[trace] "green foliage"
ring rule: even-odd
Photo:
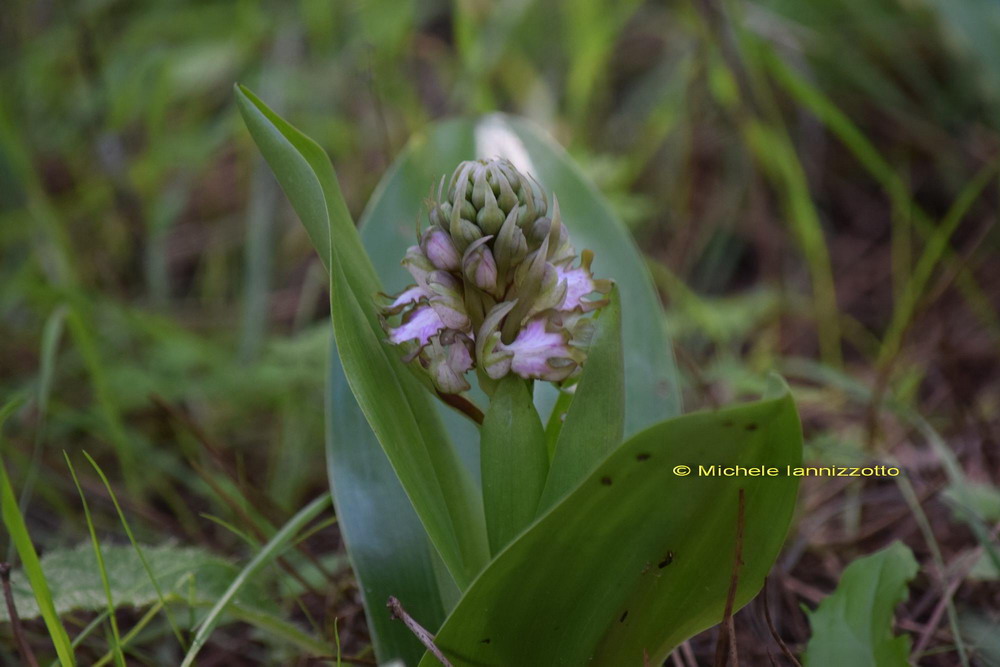
[[[239,571],[236,565],[199,547],[165,544],[143,546],[143,552],[168,603],[189,605],[199,607],[211,605],[224,593]],[[93,547],[87,542],[76,547],[50,550],[40,559],[40,565],[50,583],[53,608],[59,616],[72,611],[103,611],[107,605],[107,598]],[[145,607],[159,602],[157,591],[135,549],[130,545],[105,545],[100,548],[109,577],[110,592],[118,607]],[[18,614],[23,620],[41,616],[42,611],[23,572],[17,569],[12,573],[11,582]],[[236,604],[273,614],[277,610],[258,581],[244,588],[236,599]],[[6,608],[0,609],[0,620],[7,621]]]
[[[353,396],[335,349],[330,356],[330,378],[326,401],[328,420],[327,447],[327,466],[342,531],[355,575],[364,594],[368,623],[376,653],[382,659],[397,655],[410,664],[416,662],[423,653],[423,647],[411,632],[384,612],[384,603],[391,594],[407,601],[409,611],[429,626],[437,627],[444,618],[448,600],[458,597],[457,589],[430,543],[425,531],[389,461]],[[408,555],[405,559],[397,558],[400,553]]]
[[[749,601],[760,588],[788,530],[798,484],[797,478],[698,476],[698,465],[771,465],[798,465],[801,459],[800,428],[792,400],[787,396],[668,420],[643,431],[618,448],[572,492],[497,557],[469,589],[436,636],[436,644],[458,665],[630,664],[642,662],[645,649],[651,664],[659,664],[679,642],[721,620],[735,558],[739,488],[745,492],[744,540],[735,609]],[[673,469],[681,464],[695,468],[691,476],[678,476]],[[436,664],[427,655],[421,665]]]
[[[919,567],[909,548],[898,541],[885,549],[854,561],[843,572],[837,589],[809,614],[812,635],[806,650],[804,664],[808,667],[833,667],[848,665],[879,667],[904,666],[909,664],[910,639],[907,635],[893,636],[892,623],[895,606],[908,597],[907,585],[917,573]]]
[[[625,376],[625,432],[632,433],[680,410],[680,390],[658,301],[634,244],[617,219],[562,150],[529,123],[496,115],[478,121],[449,121],[434,125],[411,142],[373,194],[360,223],[363,243],[387,292],[400,290],[406,282],[398,260],[413,241],[413,229],[430,185],[469,156],[506,154],[509,158],[530,159],[532,171],[548,191],[558,192],[565,222],[577,247],[598,249],[594,264],[595,274],[615,279],[626,315],[622,321]],[[425,559],[420,526],[414,526],[412,511],[362,416],[352,413],[349,392],[339,363],[331,369],[331,428],[334,434],[328,441],[331,478],[352,560],[366,593],[370,622],[386,637],[419,652],[419,645],[399,623],[391,624],[382,606],[389,595],[416,600],[458,599],[454,591],[434,574],[433,558]],[[470,470],[479,470],[477,434],[468,422],[449,411],[440,410],[452,439]],[[395,549],[416,555],[401,568],[389,565],[382,554]],[[420,617],[431,627],[451,605],[434,603]],[[382,536],[373,535],[371,516],[394,517]]]
[[[17,502],[4,462],[0,459],[0,511],[3,523],[9,536],[10,542],[20,558],[31,592],[39,613],[43,618],[61,663],[65,667],[75,665],[73,653],[67,633],[59,618],[52,591],[55,582],[49,582],[30,537],[25,521]],[[18,401],[9,401],[0,410],[0,429],[10,413],[18,405]]]
[[[415,664],[424,650],[402,623],[390,620],[383,603],[393,593],[427,628],[438,629],[461,595],[349,387],[327,327],[316,323],[329,274],[311,260],[310,234],[353,225],[342,201],[365,210],[361,241],[375,263],[357,300],[362,311],[379,281],[389,289],[405,278],[398,263],[430,183],[461,159],[495,154],[484,139],[493,129],[525,149],[547,190],[556,190],[575,238],[597,253],[596,272],[619,279],[628,436],[680,412],[681,390],[690,406],[756,396],[770,368],[800,369],[821,338],[826,360],[844,366],[796,376],[795,399],[809,412],[811,440],[855,461],[893,457],[897,433],[918,434],[933,450],[918,457],[924,472],[936,456],[948,474],[946,501],[969,529],[940,533],[940,518],[921,522],[922,479],[898,482],[913,512],[886,530],[911,529],[916,521],[938,572],[955,553],[984,552],[967,581],[946,601],[950,639],[940,629],[917,658],[952,663],[965,636],[976,651],[972,660],[998,660],[975,576],[995,577],[996,485],[967,482],[963,466],[981,466],[973,441],[996,414],[997,392],[987,381],[1000,327],[988,274],[998,241],[991,226],[997,125],[997,10],[991,0],[763,0],[752,3],[302,1],[278,4],[181,1],[69,2],[59,12],[12,0],[0,20],[0,403],[21,394],[29,403],[12,418],[2,445],[16,503],[3,503],[19,600],[31,606],[60,588],[31,556],[83,541],[88,526],[60,451],[86,448],[105,468],[141,542],[199,544],[206,553],[230,554],[261,544],[324,484],[327,474],[342,512],[315,544],[347,543],[378,657],[400,655]],[[333,653],[329,618],[357,607],[339,595],[318,618],[309,584],[326,594],[336,582],[304,564],[305,584],[276,567],[260,572],[276,613],[229,605],[226,614],[269,633],[229,624],[214,648],[223,654],[251,634],[264,662]],[[318,147],[258,107],[301,155],[287,163],[300,190],[325,205],[293,216],[234,112],[231,81],[247,82],[318,142]],[[566,413],[585,432],[605,428],[606,441],[562,436],[599,459],[619,442],[613,400],[584,409],[587,384],[560,392],[535,386],[536,401],[553,457]],[[73,643],[79,661],[111,662],[106,604],[84,631],[50,613],[29,627],[29,640],[44,660]],[[137,657],[176,651],[164,621],[188,611],[174,590],[152,603],[121,639]],[[475,480],[480,469],[477,427],[447,408],[434,405],[458,458]],[[543,505],[560,501],[596,463],[568,454],[553,459]],[[78,465],[96,531],[107,546],[118,526]],[[266,337],[258,355],[244,355],[234,331]],[[467,116],[498,109],[530,118],[573,154],[515,116]],[[356,610],[339,619],[348,636],[360,636]],[[664,318],[643,264],[653,271],[669,317]],[[683,375],[671,366],[669,337],[685,359]],[[801,624],[778,629],[790,643],[802,643]],[[360,244],[342,253],[365,274]],[[316,465],[325,416],[327,467]],[[194,431],[161,411],[166,404],[193,422]],[[956,291],[979,324],[966,327]],[[0,663],[19,659],[11,645],[0,645]],[[331,257],[326,236],[313,238],[324,261]],[[42,597],[24,599],[26,572]],[[326,412],[315,409],[327,375]],[[853,498],[894,498],[891,488]]]
[[[191,665],[211,634],[222,619],[229,606],[246,587],[253,584],[254,579],[260,570],[271,563],[285,551],[300,531],[330,505],[330,494],[324,494],[314,500],[296,514],[257,552],[252,560],[240,570],[228,585],[223,593],[215,597],[213,606],[200,622],[190,647],[182,663],[182,667]]]
[[[564,413],[553,409],[552,419],[562,423],[553,447],[552,460],[538,508],[539,514],[544,514],[551,505],[572,489],[600,462],[621,443],[624,426],[625,400],[622,344],[621,335],[621,310],[619,293],[616,287],[611,294],[609,303],[598,315],[587,363],[575,388],[569,408]]]
[[[447,437],[435,418],[428,396],[395,354],[388,354],[380,343],[372,298],[380,288],[344,206],[330,163],[319,147],[267,109],[263,104],[238,89],[237,98],[248,126],[300,214],[331,276],[331,304],[338,355],[359,405],[382,447],[382,452],[371,447],[376,443],[362,430],[362,441],[334,439],[332,447],[356,447],[369,444],[368,456],[382,467],[386,456],[451,577],[466,585],[488,558],[480,496],[472,490],[469,473],[457,463]],[[423,594],[432,601],[438,594],[431,563],[418,555],[416,576]],[[378,492],[378,485],[368,485],[354,476],[338,479],[336,472],[332,477],[334,492],[351,495],[350,484],[363,483],[363,496],[370,503],[368,493]],[[361,548],[353,561],[363,582],[370,569],[357,559],[367,552]],[[386,646],[409,646],[414,651],[413,639],[406,640],[396,625],[396,639]],[[383,604],[388,594],[376,601],[368,597],[369,609]],[[349,545],[354,539],[353,530],[345,530]],[[383,500],[402,500],[397,494]],[[361,529],[371,531],[375,524],[369,524]],[[418,547],[413,553],[422,554],[425,549]],[[337,466],[337,458],[331,458],[331,466]],[[367,589],[383,593],[380,587]]]
[[[84,514],[90,535],[96,561],[105,597],[107,613],[111,628],[112,638],[112,652],[116,665],[124,667],[124,655],[122,651],[121,637],[115,613],[116,605],[108,578],[108,572],[101,548],[100,542],[97,536],[89,506],[69,457],[68,453],[64,452],[64,456],[83,506]]]
[[[512,373],[498,382],[481,428],[481,476],[486,524],[491,554],[495,555],[529,525],[535,517],[549,470],[549,464],[544,430],[534,406],[527,382]]]
[[[480,498],[474,489],[468,472],[460,463],[430,404],[430,398],[393,350],[387,349],[374,329],[365,326],[365,315],[358,296],[347,289],[347,280],[341,266],[335,262],[331,271],[331,312],[338,352],[351,388],[423,523],[428,535],[459,587],[463,588],[473,579],[487,559],[487,545]],[[370,304],[373,298],[369,294],[364,300]]]
[[[314,241],[330,241],[326,259],[331,275],[331,311],[340,365],[335,366],[332,411],[344,414],[338,383],[347,382],[439,557],[454,579],[462,596],[437,635],[442,648],[463,660],[502,664],[548,664],[557,656],[575,662],[595,653],[609,662],[638,657],[649,649],[661,660],[684,638],[720,620],[737,555],[744,561],[735,603],[740,607],[757,592],[786,534],[797,487],[796,477],[741,483],[723,476],[684,478],[673,473],[676,465],[793,465],[801,459],[801,434],[794,406],[789,396],[713,413],[669,420],[646,429],[616,450],[626,423],[646,424],[676,410],[675,380],[659,312],[640,264],[612,263],[608,268],[618,285],[606,310],[597,318],[592,361],[582,375],[555,442],[550,475],[546,437],[524,380],[511,376],[494,387],[480,434],[483,504],[462,491],[464,470],[455,467],[445,438],[427,431],[437,423],[425,392],[400,361],[398,353],[383,345],[373,315],[374,288],[363,254],[356,257],[357,237],[332,211],[330,195],[336,186],[317,187],[330,168],[312,143],[242,89],[237,94],[246,121],[297,210],[312,218],[305,223]],[[455,139],[471,135],[476,152],[504,152],[547,185],[560,193],[575,243],[601,240],[599,257],[636,251],[565,160],[516,120],[488,117],[476,125],[447,124],[437,136],[454,153]],[[401,158],[366,212],[368,238],[384,240],[373,254],[377,264],[387,262],[405,234],[386,235],[405,210],[419,210],[409,197],[416,176],[433,167],[417,157],[429,147],[422,140]],[[352,513],[352,504],[386,503],[378,495],[388,475],[369,487],[363,477],[339,473],[336,439],[330,441],[333,490],[348,482],[348,504],[338,506],[341,517]],[[449,607],[456,594],[439,575],[434,555],[411,575],[410,590]],[[740,489],[747,492],[746,541],[726,548],[735,538],[719,527],[735,523]],[[660,589],[642,578],[671,564],[675,548],[691,560],[669,571],[683,576]],[[408,655],[413,648],[390,629],[375,641],[381,657]],[[484,560],[473,549],[484,527],[495,559],[480,573]],[[650,524],[650,508],[674,498],[672,509]],[[351,555],[363,581],[370,576],[372,563]],[[379,601],[368,592],[368,613],[377,618]],[[364,534],[361,555],[366,559],[373,540]],[[367,460],[384,470],[384,460],[372,454]],[[392,205],[396,215],[379,214],[380,207]],[[356,420],[351,428],[360,436],[367,433]],[[538,619],[559,619],[556,630]],[[432,165],[445,158],[433,151]],[[381,531],[371,524],[360,531]]]

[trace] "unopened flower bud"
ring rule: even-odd
[[[518,266],[528,253],[527,241],[522,230],[517,225],[517,211],[511,211],[501,228],[498,236],[494,244],[494,253],[497,264],[498,273],[504,283],[509,281],[505,279],[510,273],[512,267]]]
[[[496,305],[486,317],[483,324],[480,328],[476,340],[476,361],[489,377],[499,380],[509,372],[513,353],[502,346],[499,328],[500,324],[517,302],[505,302]]]
[[[449,233],[458,250],[463,251],[472,243],[481,237],[481,231],[476,225],[465,218],[463,218],[460,207],[454,206],[452,210],[449,229]]]
[[[493,254],[487,244],[494,237],[488,236],[479,239],[467,248],[463,257],[462,264],[465,278],[478,288],[490,294],[497,294],[497,266]]]
[[[420,246],[425,256],[436,269],[447,271],[455,271],[460,267],[461,257],[450,236],[445,230],[439,227],[430,227],[422,236]]]
[[[410,246],[407,251],[401,263],[411,275],[418,284],[422,286],[426,284],[426,280],[430,273],[436,270],[434,266],[424,254],[419,246]]]

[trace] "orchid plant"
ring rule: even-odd
[[[343,201],[333,168],[322,150],[240,86],[236,98],[249,131],[287,194],[329,272],[335,350],[330,359],[327,460],[340,525],[362,594],[376,657],[380,663],[475,665],[658,665],[684,639],[723,620],[757,594],[784,541],[794,507],[797,479],[699,476],[699,466],[795,465],[801,461],[801,432],[793,401],[779,380],[760,401],[681,416],[679,386],[657,297],[634,241],[562,151],[525,121],[498,115],[441,123],[414,139],[375,192],[358,231]]]

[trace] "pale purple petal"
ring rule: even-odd
[[[427,305],[423,305],[416,308],[404,317],[404,322],[399,326],[389,330],[389,341],[396,345],[411,340],[417,340],[420,345],[427,345],[431,336],[437,334],[444,328],[444,324],[433,308]]]
[[[582,306],[586,306],[587,302],[582,298],[594,292],[596,288],[594,281],[589,271],[585,267],[570,268],[566,266],[555,266],[560,281],[565,281],[566,287],[566,294],[557,310],[572,310]]]
[[[528,322],[521,330],[513,342],[508,345],[499,344],[498,347],[513,353],[511,361],[511,370],[521,377],[557,381],[562,380],[569,376],[576,367],[576,363],[573,359],[573,354],[566,341],[563,333],[546,331],[546,318],[537,318]]]
[[[471,369],[473,365],[473,358],[466,344],[456,343],[449,346],[448,355],[448,363],[451,368],[457,372],[464,373]]]
[[[432,294],[429,289],[419,286],[413,286],[408,288],[398,295],[389,308],[396,308],[400,306],[416,302],[423,298],[430,298]]]
[[[463,269],[466,279],[470,281],[480,289],[489,293],[494,293],[497,288],[497,267],[494,256],[487,244],[493,236],[485,236],[472,243],[466,250],[463,257]]]

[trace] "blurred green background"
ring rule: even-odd
[[[922,567],[896,622],[913,640],[920,665],[1000,664],[998,571],[986,561],[1000,521],[1000,235],[996,229],[1000,138],[1000,4],[992,0],[539,1],[535,0],[221,2],[173,0],[6,0],[0,15],[0,404],[14,400],[0,450],[39,552],[61,555],[89,539],[82,505],[62,452],[70,454],[102,542],[128,545],[108,490],[81,453],[86,450],[106,472],[139,541],[244,563],[297,509],[326,489],[322,409],[329,330],[325,276],[300,226],[234,109],[233,82],[244,83],[329,152],[355,218],[404,144],[435,119],[503,109],[535,120],[567,148],[633,231],[664,299],[690,410],[757,395],[769,369],[788,376],[804,417],[809,460],[819,463],[898,462],[907,481],[809,480],[801,493],[798,524],[771,579],[771,605],[778,633],[795,648],[809,637],[800,605],[815,606],[852,559],[901,538],[914,550]],[[215,633],[204,664],[310,664],[336,652],[370,661],[361,606],[331,515],[295,551],[259,581],[269,622],[240,617]],[[174,664],[182,653],[167,618],[137,599],[134,611],[118,611],[130,664]],[[64,615],[84,665],[101,660],[110,642],[93,603]],[[736,617],[740,649],[748,664],[766,664],[768,633],[757,601]],[[712,660],[715,635],[710,631],[684,645],[673,662],[691,666]],[[26,634],[41,656],[52,655],[43,623],[26,619]],[[9,624],[0,625],[0,664],[18,664]]]

